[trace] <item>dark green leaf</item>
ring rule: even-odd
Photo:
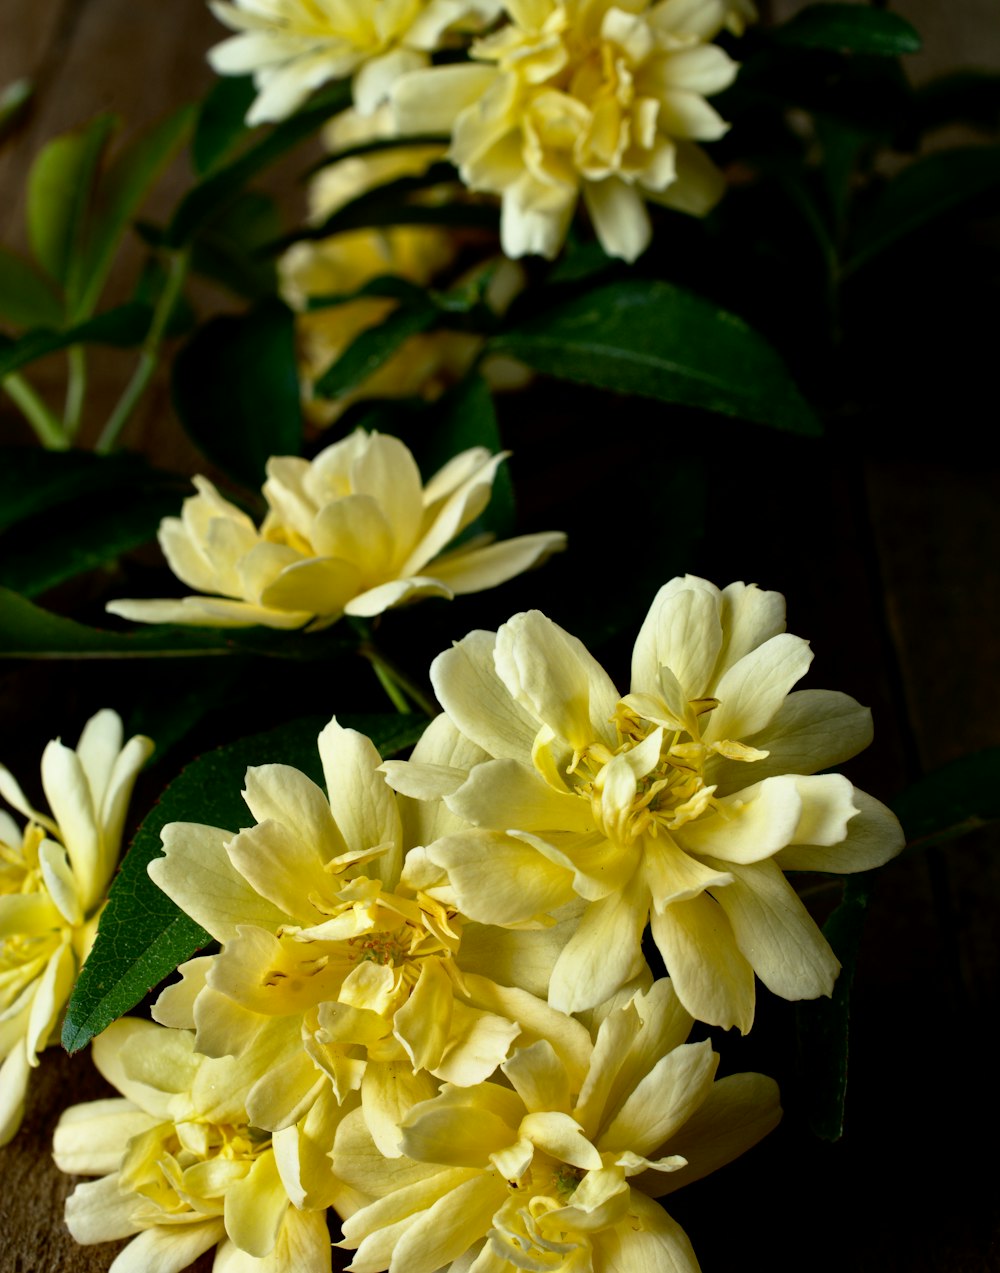
[[[0,452],[0,531],[25,519],[69,501],[129,486],[151,472],[138,456],[123,453],[105,456],[79,451],[53,452],[31,447],[1,447]]]
[[[29,331],[16,340],[0,336],[0,380],[22,367],[42,357],[74,345],[92,343],[126,348],[140,345],[146,337],[152,316],[151,307],[135,302],[130,302],[62,331],[40,329]]]
[[[323,777],[315,740],[327,719],[318,717],[295,722],[213,751],[194,761],[171,783],[139,829],[112,886],[93,951],[83,969],[68,1006],[62,1036],[63,1046],[72,1054],[138,1002],[181,963],[211,939],[208,934],[179,910],[150,880],[146,866],[161,853],[161,830],[170,821],[196,822],[236,831],[252,822],[241,795],[247,767],[278,762],[294,766],[322,785]],[[421,716],[344,716],[339,723],[369,734],[384,758],[417,741],[427,721]]]
[[[94,205],[88,218],[86,243],[71,265],[67,279],[67,295],[72,318],[81,319],[90,315],[96,307],[122,237],[158,176],[189,135],[194,119],[194,107],[184,106],[134,141],[115,160],[97,185]]]
[[[820,424],[800,394],[783,363],[766,341],[740,318],[699,297],[664,282],[633,279],[602,287],[555,307],[489,340],[487,351],[510,355],[539,370],[559,377],[612,390],[715,411],[802,434],[819,435]]]
[[[339,306],[361,298],[374,297],[394,299],[413,307],[426,306],[428,302],[428,293],[416,284],[396,275],[380,275],[369,280],[359,288],[349,292],[308,297],[307,307],[309,311]]]
[[[136,483],[103,499],[72,503],[23,523],[5,535],[0,544],[0,583],[26,597],[35,597],[65,580],[114,560],[124,552],[154,539],[161,518],[178,512],[182,496],[178,491]]]
[[[923,47],[919,34],[911,24],[896,14],[863,4],[849,3],[821,3],[808,6],[771,33],[773,39],[785,43],[808,47],[885,56],[894,56],[918,52]]]
[[[335,362],[319,378],[313,386],[318,397],[336,398],[357,387],[389,360],[410,337],[429,329],[437,321],[439,310],[428,297],[424,303],[397,309],[381,322],[361,332]]]
[[[912,97],[916,129],[922,134],[954,124],[964,124],[991,132],[1000,128],[1000,75],[995,72],[970,70],[955,72],[935,79],[917,89]]]
[[[63,306],[50,286],[26,260],[0,245],[0,318],[21,327],[58,326],[63,320]]]
[[[900,240],[936,219],[985,194],[1000,189],[1000,146],[971,146],[932,154],[914,163],[888,183],[860,226],[854,240],[854,252],[847,269],[854,269],[875,257]]]
[[[194,270],[221,283],[236,294],[255,301],[274,295],[277,289],[277,275],[274,261],[262,252],[262,246],[274,239],[280,228],[280,216],[274,200],[265,194],[255,191],[247,191],[239,195],[203,228],[194,239],[192,261]]]
[[[873,892],[875,871],[847,878],[842,901],[823,926],[823,933],[842,966],[830,999],[820,999],[798,1006],[796,1010],[800,1073],[807,1120],[814,1133],[824,1140],[837,1141],[843,1133],[848,1074],[848,1042],[850,995],[865,920]]]
[[[34,84],[29,78],[21,78],[8,84],[0,93],[0,142],[4,141],[18,126],[25,114],[28,105],[34,93]]]
[[[893,800],[893,809],[902,822],[910,847],[924,848],[949,841],[1000,818],[1000,748],[991,748],[956,760],[925,776]]]
[[[191,148],[192,161],[197,176],[203,177],[213,170],[236,148],[237,144],[250,136],[251,131],[243,122],[256,93],[252,76],[222,76],[217,79],[203,102],[199,111]]]
[[[186,430],[206,456],[237,480],[254,490],[264,481],[266,461],[272,456],[299,454],[302,436],[300,393],[294,345],[294,321],[291,312],[278,302],[269,302],[239,317],[224,316],[211,321],[196,333],[174,361],[173,401]]]
[[[438,470],[452,457],[462,451],[474,447],[483,447],[495,454],[503,449],[493,400],[487,384],[479,375],[473,373],[442,399],[435,414],[435,421],[430,429],[429,445],[420,452],[429,475]],[[495,479],[490,503],[484,513],[469,527],[464,539],[486,531],[502,537],[512,533],[515,520],[515,498],[507,462],[500,466]]]
[[[320,95],[306,108],[284,121],[231,162],[208,175],[182,201],[167,231],[167,242],[173,247],[182,247],[223,206],[238,194],[251,178],[315,132],[335,113],[349,105],[351,93],[349,80],[344,80]]]
[[[103,115],[94,120],[82,132],[65,134],[49,142],[37,156],[29,174],[27,196],[27,217],[29,237],[35,258],[55,281],[65,284],[80,247],[82,232],[95,178],[103,152],[117,121],[113,116]]]

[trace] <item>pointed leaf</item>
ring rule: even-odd
[[[248,766],[277,762],[294,766],[322,785],[323,773],[315,741],[327,718],[317,717],[298,721],[210,752],[189,764],[168,787],[138,830],[112,887],[94,947],[70,999],[62,1034],[63,1046],[72,1054],[129,1009],[211,938],[152,883],[146,871],[148,863],[161,854],[160,832],[169,821],[195,822],[237,831],[250,821],[241,793]],[[417,740],[426,724],[424,717],[395,715],[340,717],[340,724],[368,734],[385,758]]]
[[[741,319],[706,300],[664,282],[632,279],[597,289],[555,307],[489,340],[486,351],[508,354],[542,372],[621,393],[630,393],[710,410],[802,434],[820,434],[820,424],[802,397],[778,355],[758,333]]]
[[[893,800],[893,810],[902,822],[909,846],[925,848],[952,840],[970,831],[1000,819],[1000,747],[987,749],[956,760],[926,775]]]
[[[252,130],[245,125],[245,117],[256,93],[251,76],[226,76],[218,78],[203,101],[198,114],[191,149],[193,166],[197,175],[203,177],[220,165],[242,140],[249,138]]]
[[[315,382],[314,389],[319,397],[336,398],[359,386],[389,360],[409,338],[427,330],[436,322],[439,312],[431,300],[427,297],[423,304],[396,309],[380,323],[361,332],[341,355]]]
[[[125,487],[150,476],[153,472],[139,456],[123,453],[106,456],[80,451],[53,452],[31,447],[0,447],[0,532],[27,518],[70,501]]]
[[[55,293],[46,281],[30,264],[17,254],[0,245],[0,318],[20,327],[57,326],[63,322],[63,307]]]
[[[136,302],[129,302],[63,331],[42,328],[29,331],[16,340],[0,335],[0,380],[35,360],[73,345],[93,343],[128,348],[141,344],[147,335],[153,313],[149,306]]]
[[[919,52],[923,45],[919,34],[911,24],[896,14],[869,5],[850,3],[820,3],[808,6],[771,33],[773,39],[787,44],[874,55],[893,56]]]
[[[101,156],[118,121],[113,116],[103,115],[91,122],[82,132],[65,134],[49,142],[37,156],[29,174],[27,196],[27,219],[30,242],[36,259],[55,281],[65,284],[80,243],[83,226]]]

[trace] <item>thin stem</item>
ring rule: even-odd
[[[120,434],[150,382],[158,364],[159,349],[167,323],[182,289],[189,262],[189,251],[185,249],[173,255],[161,295],[158,300],[137,367],[101,433],[95,449],[98,454],[106,454],[113,448]]]
[[[71,347],[68,351],[69,377],[65,401],[63,421],[67,437],[74,437],[78,430],[81,422],[87,383],[86,353],[83,346],[78,345]]]
[[[429,696],[369,641],[364,641],[358,648],[360,654],[370,662],[380,682],[393,703],[401,713],[411,713],[411,708],[407,698],[422,712],[429,717],[437,716],[439,709]]]
[[[69,446],[69,440],[59,420],[47,406],[31,385],[18,373],[11,373],[2,380],[2,386],[31,425],[45,447],[52,450],[66,450]]]

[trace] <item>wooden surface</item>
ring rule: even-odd
[[[861,964],[855,1005],[849,1133],[836,1147],[791,1140],[783,1130],[746,1161],[678,1196],[671,1210],[687,1225],[706,1273],[733,1269],[735,1243],[749,1268],[872,1273],[978,1273],[1000,1269],[1000,1215],[993,1160],[998,1128],[994,1049],[986,1040],[996,1012],[998,953],[995,935],[1000,866],[996,836],[970,836],[954,852],[905,859],[884,875]],[[749,511],[759,532],[743,545],[715,545],[724,573],[799,592],[790,597],[791,629],[815,640],[821,684],[848,690],[876,709],[877,743],[850,772],[858,782],[886,799],[921,771],[1000,740],[1000,597],[996,573],[1000,479],[995,460],[972,447],[941,448],[941,458],[905,459],[905,447],[869,455],[845,453],[805,491],[761,486]],[[211,82],[202,55],[220,32],[200,0],[1,0],[0,85],[26,73],[39,79],[39,100],[15,144],[0,152],[0,237],[20,243],[23,178],[29,158],[48,137],[107,108],[121,112],[134,127],[150,121]],[[51,1164],[48,1146],[60,1106],[105,1092],[86,1057],[71,1059],[52,1049],[35,1078],[23,1133],[0,1156],[0,1273],[89,1273],[107,1269],[116,1247],[78,1248],[62,1228],[61,1209],[70,1183]],[[985,0],[953,6],[912,0],[896,6],[918,22],[930,38],[920,66],[924,76],[961,62],[999,66],[994,5]],[[86,696],[63,668],[0,670],[0,694],[23,709],[26,683],[45,703],[61,697],[78,709]],[[809,578],[809,537],[839,545],[840,574]],[[166,401],[154,395],[131,434],[133,442],[155,449]],[[178,170],[159,195],[168,207],[185,178]],[[120,385],[121,364],[111,359],[97,373]],[[3,409],[0,429],[19,437],[14,416]],[[784,1029],[789,1019],[779,1004],[767,1026]],[[50,725],[38,719],[28,729],[44,742]]]

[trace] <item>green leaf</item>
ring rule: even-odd
[[[471,447],[484,447],[494,455],[503,449],[493,398],[485,380],[473,373],[442,398],[435,413],[436,419],[429,431],[429,444],[420,451],[428,476],[433,474],[455,455]],[[467,530],[462,538],[470,538],[486,530],[501,537],[512,534],[515,521],[515,497],[507,462],[499,467],[493,486],[493,493],[487,509]]]
[[[632,279],[601,287],[551,309],[493,338],[487,344],[487,351],[509,355],[544,373],[622,393],[630,393],[734,416],[796,433],[818,435],[822,429],[778,355],[758,333],[741,319],[706,300],[667,283]]]
[[[49,142],[38,155],[29,173],[27,195],[27,220],[30,243],[36,259],[55,281],[65,284],[79,249],[84,222],[100,160],[111,134],[118,122],[113,116],[103,115],[91,122],[82,132],[65,134]]]
[[[68,1052],[75,1052],[131,1008],[180,964],[211,940],[209,934],[180,911],[150,880],[146,866],[161,854],[161,831],[167,823],[180,821],[219,826],[235,832],[249,820],[241,794],[247,767],[278,762],[296,767],[321,785],[324,778],[315,741],[327,718],[317,717],[295,722],[208,753],[187,766],[169,786],[137,832],[109,894],[94,948],[82,971],[67,1008],[61,1041]],[[367,733],[384,758],[417,741],[426,723],[424,717],[395,715],[341,717],[340,724]]]
[[[848,1043],[850,996],[862,934],[877,872],[866,872],[846,879],[842,901],[824,925],[822,931],[842,966],[830,999],[821,999],[797,1006],[796,1013],[800,1071],[807,1120],[814,1133],[826,1141],[836,1141],[843,1135],[848,1076]]]
[[[218,78],[202,103],[198,115],[191,148],[192,162],[197,175],[202,178],[219,166],[238,144],[250,136],[251,131],[245,124],[245,117],[256,94],[252,76],[223,76]]]
[[[178,511],[182,497],[177,490],[137,483],[124,490],[113,491],[104,499],[69,503],[24,522],[5,534],[0,544],[0,583],[26,597],[35,597],[63,581],[117,559],[124,552],[154,539],[161,519]]]
[[[272,300],[243,315],[218,317],[202,327],[174,360],[173,402],[189,435],[210,460],[246,486],[257,490],[264,480],[266,461],[273,455],[298,455],[303,436],[297,363],[295,358],[293,314],[283,305]]]
[[[770,34],[773,39],[782,43],[807,47],[884,56],[895,56],[919,52],[923,46],[919,34],[911,24],[896,14],[863,4],[849,3],[821,3],[808,6]]]
[[[195,271],[222,284],[236,294],[255,301],[274,295],[277,290],[277,274],[274,261],[261,250],[263,245],[273,240],[280,228],[280,215],[273,198],[256,191],[246,191],[239,195],[199,231],[193,242],[192,266]]]
[[[932,221],[983,195],[1000,188],[1000,146],[971,146],[932,154],[912,164],[887,184],[859,227],[854,239],[852,257],[846,269],[853,270],[866,263],[908,235],[918,231]]]
[[[211,173],[187,194],[178,208],[166,234],[167,245],[177,248],[185,245],[202,226],[243,189],[251,178],[283,156],[286,152],[316,132],[330,117],[350,104],[351,93],[349,80],[344,80],[317,96],[311,105],[284,121],[231,162]]]
[[[121,239],[145,199],[149,189],[189,135],[194,121],[194,106],[184,106],[170,114],[166,119],[139,137],[118,156],[97,185],[95,201],[87,226],[87,236],[84,248],[72,263],[67,280],[67,294],[72,317],[77,320],[89,316],[97,305]]]
[[[123,453],[106,456],[80,451],[53,452],[31,447],[0,447],[0,532],[25,519],[67,502],[129,485],[152,472],[138,456]]]
[[[57,326],[63,322],[63,305],[46,280],[22,257],[0,245],[0,318],[21,327]]]
[[[926,848],[949,841],[1000,818],[1000,747],[993,747],[956,760],[928,774],[897,797],[891,805],[902,823],[910,848]]]
[[[361,332],[334,363],[315,382],[314,388],[317,395],[326,398],[336,398],[357,387],[388,361],[410,337],[428,330],[437,320],[440,312],[429,298],[425,298],[424,303],[397,309],[381,322]]]
[[[4,141],[18,126],[35,91],[33,80],[23,77],[6,85],[0,93],[0,144]]]
[[[916,128],[922,134],[957,123],[969,125],[987,132],[995,132],[1000,126],[1000,74],[991,71],[961,70],[939,77],[917,88],[913,95],[913,108]]]
[[[149,306],[135,302],[129,302],[63,331],[56,331],[43,328],[29,331],[16,340],[0,335],[0,380],[35,360],[74,345],[92,343],[126,348],[140,345],[146,337],[153,313]]]

